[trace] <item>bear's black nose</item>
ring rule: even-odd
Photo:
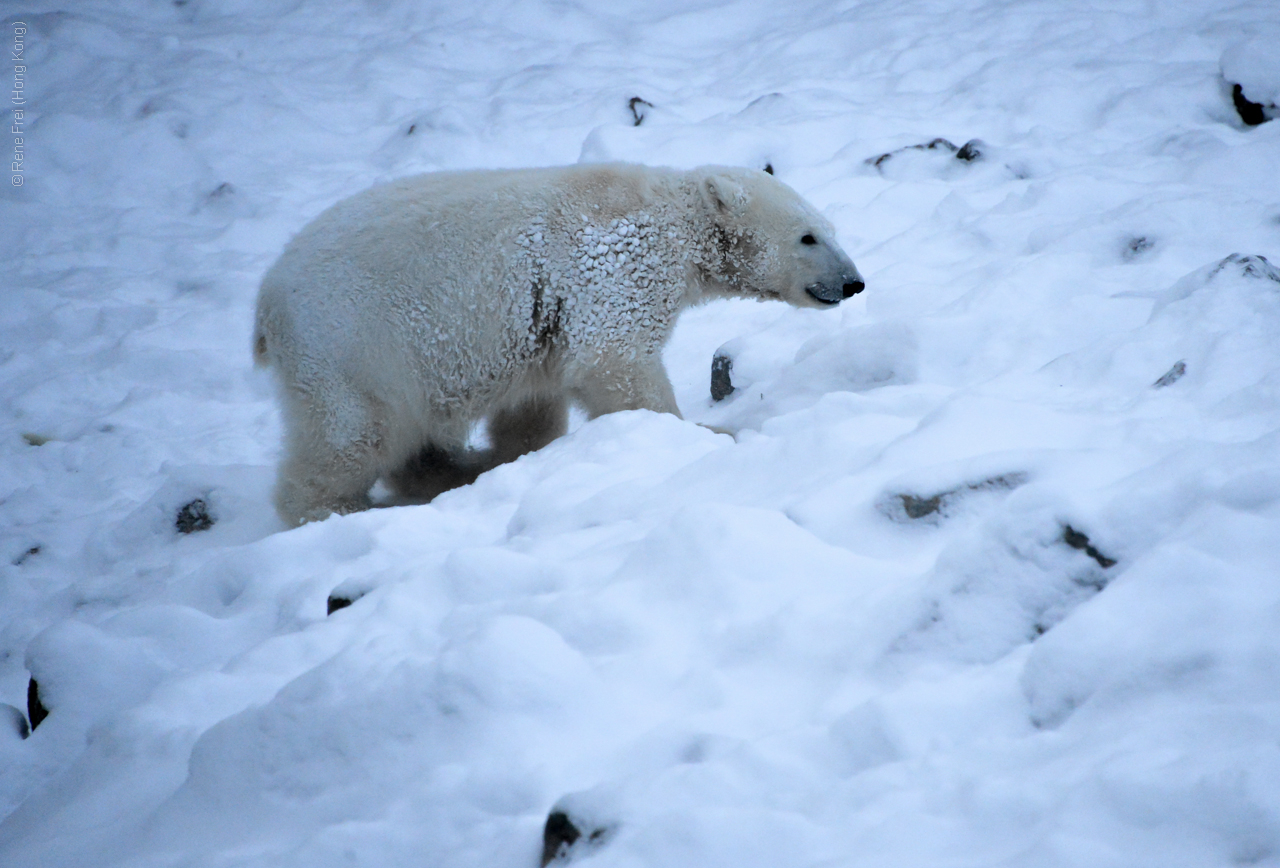
[[[843,297],[846,299],[862,291],[866,287],[863,281],[854,281],[843,284]]]

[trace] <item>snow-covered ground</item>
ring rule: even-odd
[[[1246,127],[1231,88],[1262,107],[1280,100],[1280,9],[1273,0],[1237,3],[1032,0],[485,2],[234,0],[32,0],[5,21],[0,50],[21,49],[24,97],[22,186],[0,185],[0,704],[0,829],[0,866],[538,866],[545,820],[555,804],[600,837],[566,854],[581,866],[1280,866],[1280,121]],[[561,164],[612,159],[687,167],[710,162],[772,168],[832,219],[869,288],[833,312],[723,301],[686,313],[666,354],[685,420],[638,411],[603,418],[426,506],[382,509],[284,531],[269,503],[281,429],[268,373],[252,370],[248,341],[257,282],[289,237],[327,205],[381,180],[433,169]],[[734,357],[735,394],[713,406],[707,391],[711,356],[724,344]],[[196,497],[209,504],[213,528],[179,535],[174,517]],[[49,716],[22,739],[31,676]],[[961,161],[937,137],[982,151]],[[356,602],[327,616],[333,589]]]

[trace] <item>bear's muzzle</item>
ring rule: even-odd
[[[849,275],[842,275],[840,283],[830,283],[820,282],[809,285],[804,289],[812,298],[826,305],[834,305],[864,290],[866,284],[856,272]]]

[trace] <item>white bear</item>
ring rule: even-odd
[[[291,525],[370,507],[369,489],[381,477],[404,499],[424,499],[549,442],[566,431],[568,401],[576,402],[591,416],[640,407],[680,415],[660,355],[682,308],[724,296],[782,300],[797,306],[829,307],[863,289],[864,283],[827,222],[795,192],[764,171],[708,166],[686,171],[627,164],[598,164],[523,170],[445,172],[409,177],[370,189],[333,206],[300,231],[264,278],[258,300],[253,348],[256,362],[274,367],[279,380],[287,443],[275,493],[278,512]],[[486,419],[492,450],[471,461],[465,447],[473,424]]]

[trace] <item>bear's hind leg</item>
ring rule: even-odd
[[[290,525],[295,526],[311,521],[322,520],[331,514],[347,514],[368,509],[372,505],[367,493],[377,478],[377,465],[358,458],[345,451],[319,457],[312,450],[303,455],[291,454],[281,465],[275,491],[275,503],[280,516]]]
[[[568,409],[566,400],[560,396],[543,395],[528,399],[519,405],[494,412],[486,425],[492,448],[484,451],[470,451],[461,446],[452,449],[429,442],[398,468],[383,477],[395,495],[386,506],[429,502],[443,492],[472,483],[481,473],[542,447],[567,432]]]
[[[478,475],[494,465],[489,452],[468,452],[464,450],[449,450],[433,444],[427,444],[398,468],[385,476],[386,482],[396,497],[389,505],[397,505],[429,502],[443,492],[474,482]]]
[[[286,412],[286,455],[280,467],[275,492],[275,503],[280,516],[291,526],[323,519],[333,513],[346,514],[370,508],[369,490],[378,477],[382,458],[383,438],[377,415],[360,401],[344,404],[340,411],[300,401]]]
[[[536,395],[515,406],[494,412],[488,422],[487,429],[492,444],[495,464],[504,463],[541,448],[566,433],[568,425],[568,405],[563,395]]]

